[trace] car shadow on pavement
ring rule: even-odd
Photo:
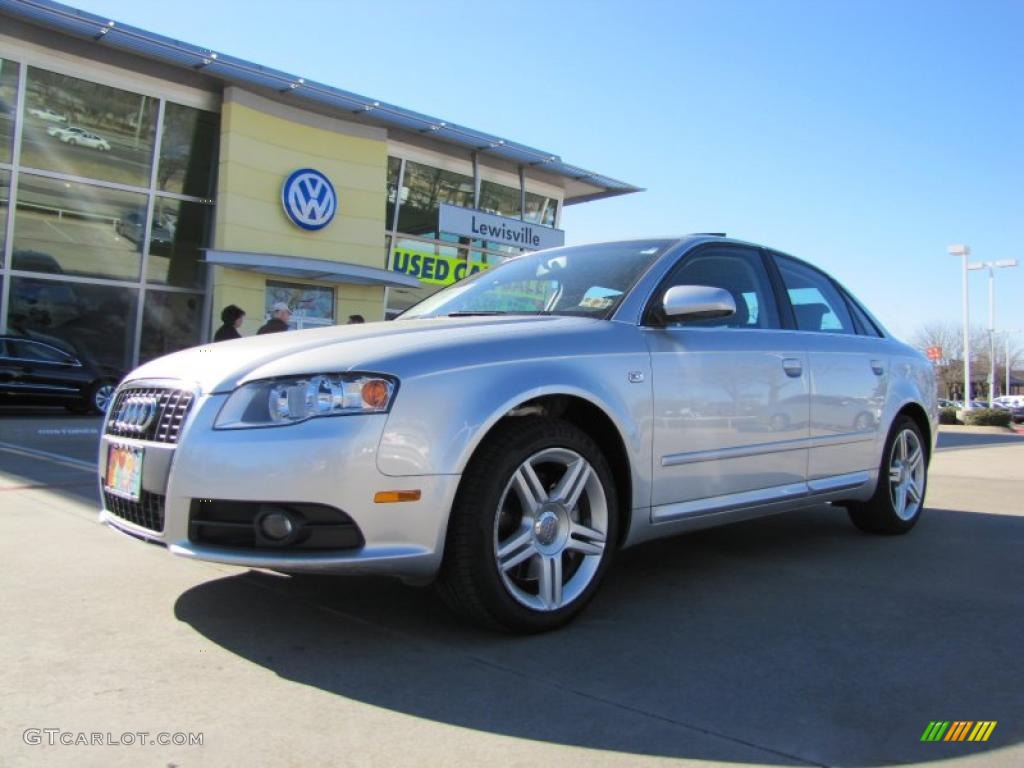
[[[511,737],[632,754],[779,765],[885,764],[946,759],[995,750],[1024,740],[1020,639],[1024,636],[1024,518],[929,508],[912,535],[891,538],[862,535],[849,524],[843,510],[827,506],[656,542],[620,553],[599,594],[577,621],[559,631],[531,637],[504,636],[475,629],[449,614],[433,592],[375,578],[290,577],[254,571],[204,583],[182,594],[175,605],[176,617],[222,647],[285,678],[376,707],[447,724]],[[922,734],[932,720],[998,720],[988,743],[921,743]]]

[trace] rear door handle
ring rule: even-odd
[[[788,376],[796,378],[801,376],[803,369],[802,362],[797,358],[784,358],[782,361],[782,366],[785,372]]]
[[[874,374],[880,376],[884,374],[885,368],[883,362],[879,360],[871,360],[871,367]]]

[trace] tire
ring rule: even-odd
[[[437,587],[443,599],[457,612],[483,626],[523,633],[540,632],[558,628],[577,615],[594,595],[611,561],[618,532],[618,500],[609,465],[594,440],[569,422],[542,417],[515,417],[496,427],[477,450],[466,469],[451,512],[443,564]]]
[[[861,530],[868,533],[892,535],[907,533],[919,520],[923,507],[927,484],[927,468],[928,458],[925,441],[917,424],[906,415],[899,415],[893,424],[888,435],[880,466],[878,483],[875,493],[868,502],[846,504],[852,523]]]
[[[86,410],[93,413],[100,414],[105,414],[112,400],[116,388],[116,384],[110,381],[97,381],[89,388],[86,398]]]

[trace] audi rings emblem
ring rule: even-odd
[[[118,430],[139,434],[144,434],[155,418],[159,408],[159,400],[156,396],[132,395],[125,399],[114,416],[113,423]]]

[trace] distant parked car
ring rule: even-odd
[[[29,115],[45,121],[59,123],[66,123],[68,117],[49,108],[30,108],[28,111]]]
[[[1024,423],[1024,406],[1017,406],[993,401],[993,408],[997,410],[1005,410],[1010,412],[1012,421],[1015,423]]]
[[[48,337],[46,341],[26,336],[0,335],[0,404],[54,404],[63,405],[72,411],[106,413],[119,376],[92,363],[59,340]]]

